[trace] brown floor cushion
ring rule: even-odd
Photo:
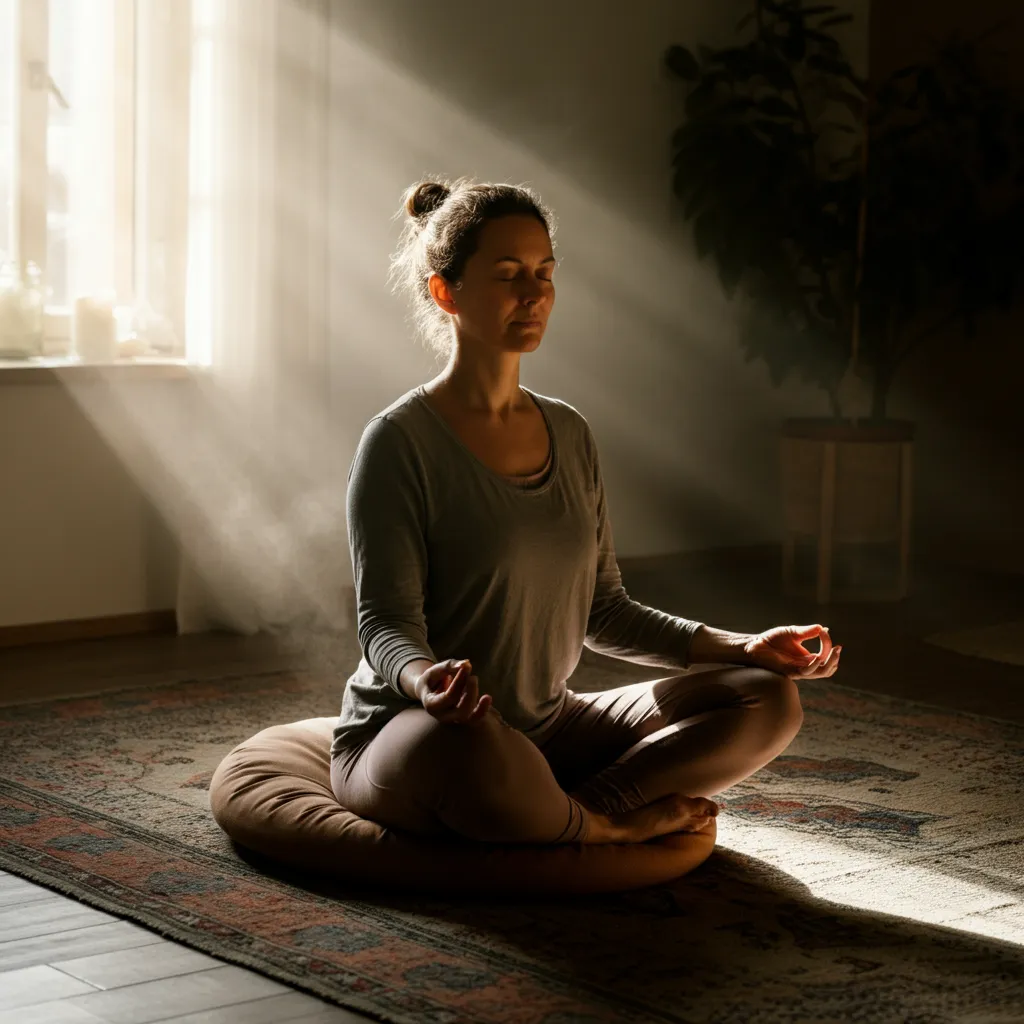
[[[437,893],[497,893],[564,894],[624,891],[662,883],[685,874],[702,863],[714,849],[715,833],[677,833],[640,844],[496,844],[422,837],[385,827],[357,816],[337,802],[330,785],[330,746],[335,717],[324,717],[271,726],[236,746],[220,763],[211,780],[210,799],[213,816],[222,829],[240,845],[287,864],[328,874],[340,880]]]

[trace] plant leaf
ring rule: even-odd
[[[800,116],[796,107],[781,98],[777,96],[767,96],[757,101],[756,106],[760,112],[770,116],[778,117],[797,118]]]
[[[699,117],[714,105],[717,82],[709,78],[704,78],[686,98],[684,106],[687,116],[692,118]]]
[[[826,33],[808,28],[804,30],[807,38],[816,42],[827,50],[829,54],[835,56],[841,54],[841,48],[837,40],[832,36]]]
[[[829,120],[822,123],[822,127],[828,127],[849,134],[858,134],[858,130],[850,124],[833,120]]]
[[[700,77],[700,67],[696,59],[688,49],[679,45],[671,45],[665,53],[665,63],[669,71],[685,81],[696,82]]]
[[[854,21],[854,15],[849,13],[831,16],[819,23],[819,28],[825,28],[847,23]]]
[[[782,40],[782,49],[789,61],[799,62],[804,59],[806,51],[806,36],[803,26],[790,21],[790,31]]]

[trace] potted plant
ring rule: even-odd
[[[1019,289],[1023,116],[1012,94],[979,71],[979,40],[947,42],[930,60],[895,71],[873,90],[854,72],[832,30],[854,18],[831,4],[804,4],[799,0],[753,0],[751,11],[736,25],[745,40],[721,49],[668,47],[665,66],[685,86],[685,120],[672,137],[673,189],[701,257],[713,260],[726,292],[741,299],[740,341],[748,359],[763,359],[776,386],[792,373],[824,389],[831,416],[790,418],[783,422],[784,580],[793,593],[795,544],[809,537],[818,543],[817,577],[812,592],[820,602],[830,596],[832,547],[839,542],[901,545],[897,586],[846,596],[901,597],[908,591],[913,422],[887,418],[887,401],[895,373],[911,353],[956,323],[972,331],[983,312],[1010,304]]]

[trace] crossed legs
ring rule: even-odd
[[[586,834],[588,809],[610,814],[638,808],[672,792],[709,797],[748,777],[784,751],[798,731],[804,718],[795,682],[761,668],[731,667],[645,682],[591,694],[569,694],[560,718],[537,744],[490,712],[476,727],[439,723],[422,708],[409,708],[392,719],[355,757],[338,757],[332,765],[332,784],[338,801],[355,813],[388,826],[428,835],[457,834],[477,841],[551,843],[580,841]]]

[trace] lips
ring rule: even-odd
[[[522,325],[527,325],[540,326],[542,321],[536,320],[517,320],[512,322]]]

